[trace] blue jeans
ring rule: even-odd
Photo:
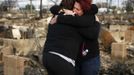
[[[91,58],[86,61],[82,62],[81,65],[81,75],[98,75],[100,67],[100,56],[96,56],[98,57],[95,57],[91,59]]]

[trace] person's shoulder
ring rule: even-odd
[[[96,4],[91,4],[90,9],[90,10],[84,12],[85,15],[96,15],[98,12],[98,8]]]
[[[98,12],[98,8],[96,4],[91,4],[91,14],[97,14]]]
[[[98,8],[96,4],[91,4],[91,7],[97,9],[98,9]]]
[[[57,5],[55,5],[50,8],[50,12],[55,15],[59,14],[59,11],[62,9],[61,6]]]

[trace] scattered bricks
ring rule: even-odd
[[[125,35],[125,41],[128,42],[134,42],[134,31],[132,30],[126,30]]]
[[[128,46],[124,43],[112,43],[112,47],[111,56],[112,59],[119,62],[123,62],[127,57],[127,53],[126,46]]]
[[[11,55],[8,55],[4,56],[4,60],[3,58],[4,62],[4,75],[24,75],[24,66],[25,58],[17,56]]]

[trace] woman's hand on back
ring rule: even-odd
[[[75,12],[71,11],[73,10],[63,9],[64,11],[64,15],[70,15],[75,16]]]
[[[57,21],[57,19],[58,15],[56,15],[51,19],[50,24],[52,25],[56,23]]]

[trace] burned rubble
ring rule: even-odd
[[[45,69],[42,65],[42,60],[41,62],[42,56],[42,52],[43,46],[45,42],[47,31],[48,20],[49,20],[52,18],[48,16],[42,19],[36,19],[32,16],[28,19],[19,19],[14,17],[12,20],[12,18],[8,16],[8,18],[4,18],[0,19],[0,65],[0,75],[14,75],[14,73],[21,75],[47,75],[47,71]],[[100,45],[100,46],[101,66],[99,75],[133,75],[134,73],[134,36],[133,31],[134,33],[133,26],[132,28],[126,25],[121,26],[115,25],[111,25],[108,30],[106,27],[102,27],[101,30],[99,39]],[[12,66],[13,70],[10,70]],[[11,63],[11,65],[9,64],[7,63]],[[29,15],[28,15],[26,16],[31,16]],[[19,73],[16,72],[18,71]],[[117,44],[117,48],[116,46]]]

